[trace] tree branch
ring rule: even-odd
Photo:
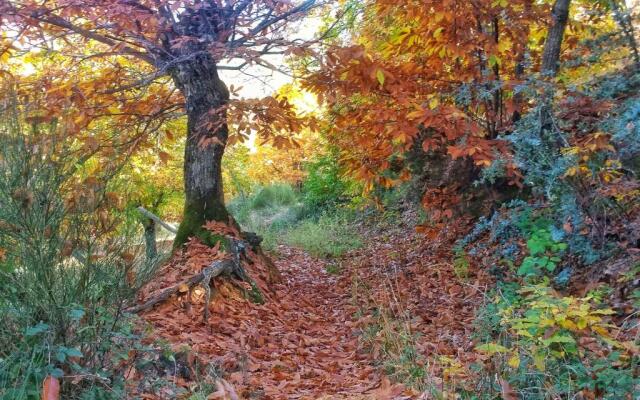
[[[306,12],[310,10],[316,6],[317,0],[308,0],[286,12],[276,16],[274,18],[266,17],[256,26],[254,28],[250,29],[247,35],[230,43],[231,47],[239,46],[245,43],[251,37],[255,36],[262,31],[266,29],[280,21],[285,20],[291,16],[298,13],[302,12]]]
[[[154,221],[159,224],[163,227],[170,232],[175,234],[177,233],[177,229],[160,219],[158,216],[142,207],[143,206],[138,206],[137,210],[146,217],[153,220]]]
[[[54,15],[45,16],[34,13],[31,17],[41,22],[69,30],[86,38],[95,40],[99,42],[113,47],[118,45],[118,42],[105,36],[75,25],[61,17]],[[126,46],[119,50],[121,53],[130,55],[140,59],[152,65],[155,65],[155,59],[148,54],[136,50],[130,47]]]

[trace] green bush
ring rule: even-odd
[[[128,252],[127,228],[121,228],[109,210],[110,198],[106,191],[105,180],[86,176],[84,168],[92,162],[91,157],[80,157],[81,149],[55,125],[25,127],[16,112],[3,109],[0,115],[0,312],[3,320],[0,326],[0,399],[39,399],[43,379],[49,375],[62,379],[63,398],[123,398],[124,378],[115,366],[118,358],[126,357],[130,347],[136,345],[137,337],[131,333],[130,322],[123,311],[127,301],[133,298],[137,289],[147,278],[154,268]]]
[[[491,302],[480,308],[475,323],[475,340],[482,343],[475,348],[485,361],[472,367],[479,373],[478,392],[489,398],[500,392],[500,384],[494,377],[503,377],[520,396],[527,399],[572,398],[583,389],[589,391],[604,399],[635,398],[639,395],[636,376],[640,358],[626,350],[636,345],[623,346],[609,330],[612,326],[608,321],[608,315],[615,314],[611,309],[603,308],[589,296],[582,298],[559,295],[545,283],[521,286],[514,283],[499,284]],[[582,337],[590,341],[589,347],[583,347],[579,344]]]
[[[285,206],[292,206],[298,202],[298,196],[290,184],[274,184],[263,187],[251,198],[250,204],[252,209],[256,209],[273,208]]]
[[[343,175],[336,155],[331,153],[307,164],[306,168],[307,172],[307,176],[304,181],[302,189],[303,201],[306,213],[312,215],[318,215],[323,211],[341,204],[349,203],[357,192],[356,183],[345,178]]]

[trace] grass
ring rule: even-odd
[[[326,272],[331,275],[338,275],[342,272],[343,268],[342,267],[339,263],[334,262],[326,264],[325,269]]]
[[[359,319],[364,317],[365,322],[362,327],[360,339],[365,347],[390,379],[422,392],[431,394],[436,398],[440,398],[431,370],[434,366],[431,360],[424,357],[418,352],[419,335],[413,332],[411,326],[411,316],[406,313],[398,313],[393,311],[402,308],[397,299],[397,295],[390,295],[384,301],[372,295],[371,288],[354,275],[352,285],[352,301],[359,311],[355,317]],[[389,279],[386,286],[397,294],[400,289],[395,282]]]
[[[343,214],[331,215],[325,214],[316,219],[310,219],[304,220],[287,230],[283,238],[285,244],[303,249],[315,257],[328,258],[336,258],[341,256],[351,250],[362,246],[362,242],[354,231],[353,223],[348,214]]]
[[[304,198],[288,184],[275,184],[260,188],[251,196],[233,199],[230,203],[229,208],[231,212],[245,230],[256,232],[263,237],[263,247],[269,251],[276,251],[278,245],[282,244],[302,249],[315,257],[326,258],[334,258],[341,257],[350,250],[360,247],[362,243],[355,229],[355,213],[348,209],[339,209],[331,214],[314,212],[304,208]]]
[[[290,185],[280,183],[262,187],[255,195],[250,198],[250,205],[252,209],[263,209],[284,206],[292,206],[299,202],[298,195]]]

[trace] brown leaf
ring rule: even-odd
[[[392,385],[390,381],[387,377],[383,377],[380,387],[373,393],[376,399],[383,400],[389,400],[393,399],[404,391],[404,386],[400,384],[396,384]]]
[[[171,159],[171,157],[169,153],[162,151],[161,150],[158,154],[159,157],[162,163],[165,164]]]
[[[503,400],[519,400],[519,398],[517,394],[506,380],[505,380],[501,378],[499,380],[501,388],[501,395]]]
[[[232,385],[223,379],[219,379],[216,383],[217,388],[216,392],[210,394],[207,398],[209,400],[214,400],[218,399],[223,400],[239,400],[239,397]]]

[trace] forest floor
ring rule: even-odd
[[[273,258],[282,275],[281,282],[269,285],[263,305],[245,299],[233,285],[218,281],[209,307],[211,314],[207,323],[203,321],[203,295],[197,289],[188,302],[184,293],[143,314],[143,318],[153,327],[153,337],[166,339],[175,351],[185,348],[197,356],[200,363],[211,364],[241,398],[272,399],[397,399],[419,398],[426,388],[390,383],[389,375],[405,382],[417,369],[434,374],[430,381],[436,388],[443,383],[437,377],[447,368],[448,379],[465,379],[454,366],[474,358],[473,344],[470,340],[475,309],[481,304],[489,279],[471,270],[466,270],[462,278],[446,260],[450,254],[441,253],[411,229],[398,228],[392,231],[367,231],[368,238],[364,247],[336,260],[316,259],[296,248],[279,246]],[[217,256],[214,251],[197,247],[166,266],[143,296],[149,297],[158,289],[178,282],[190,273],[195,273]],[[190,379],[179,377],[176,383],[187,388],[193,384]],[[219,391],[205,398],[225,398],[221,386]]]

